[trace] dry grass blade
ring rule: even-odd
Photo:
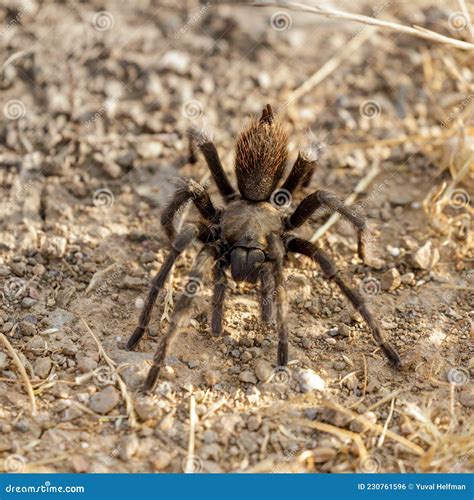
[[[13,347],[10,343],[6,336],[2,333],[0,333],[0,339],[12,358],[20,373],[25,385],[26,390],[29,396],[31,405],[31,411],[33,416],[37,415],[37,410],[36,401],[32,385],[30,381],[26,371],[21,361]]]
[[[383,435],[384,429],[382,425],[372,422],[366,418],[352,411],[347,409],[335,402],[327,400],[322,400],[322,404],[326,407],[339,412],[357,421]],[[426,452],[421,447],[413,443],[407,439],[387,429],[385,433],[387,437],[396,441],[412,452],[421,456]]]
[[[100,341],[92,331],[85,320],[82,317],[80,318],[87,330],[94,340],[98,348],[99,352],[101,356],[108,365],[113,372],[116,380],[119,386],[121,393],[126,405],[127,412],[130,428],[136,428],[138,424],[137,423],[132,399],[125,384],[119,374],[116,368],[115,363],[107,354],[104,349]]]
[[[358,447],[359,457],[362,461],[366,458],[368,454],[364,444],[359,434],[354,432],[331,425],[326,423],[320,422],[304,419],[295,419],[294,422],[300,425],[312,428],[320,431],[329,433],[335,435],[339,437],[352,439]]]
[[[309,12],[331,18],[342,19],[361,23],[377,27],[389,29],[432,41],[452,46],[462,50],[474,51],[474,44],[442,35],[433,31],[417,26],[406,26],[401,24],[383,20],[373,17],[345,12],[333,9],[306,5],[298,2],[288,1],[276,1],[258,0],[250,4],[257,7],[274,6],[282,8],[291,9],[305,12]]]

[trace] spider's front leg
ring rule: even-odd
[[[286,366],[288,362],[288,322],[287,318],[288,312],[288,303],[283,273],[283,266],[285,251],[283,243],[279,237],[272,233],[268,238],[269,244],[269,254],[270,258],[273,262],[276,300],[276,323],[279,341],[278,345],[277,360],[278,366]]]
[[[152,281],[150,290],[139,319],[139,323],[126,345],[126,350],[133,350],[136,345],[140,341],[148,327],[151,317],[152,311],[160,290],[163,288],[166,279],[176,260],[183,251],[197,238],[207,240],[211,238],[211,232],[209,228],[203,224],[186,227],[182,232],[178,234],[171,245],[171,249],[158,273]]]
[[[201,250],[197,256],[184,290],[178,299],[175,310],[172,317],[166,334],[161,340],[155,353],[152,365],[148,373],[144,386],[144,391],[149,392],[154,388],[162,366],[169,353],[170,348],[180,329],[189,319],[191,312],[191,305],[194,298],[199,293],[202,288],[202,281],[204,274],[208,267],[210,262],[212,262],[218,257],[218,253],[215,247],[206,245]]]
[[[358,236],[358,251],[359,257],[362,261],[367,262],[367,254],[366,249],[369,235],[367,222],[363,217],[355,213],[350,207],[345,205],[336,195],[330,192],[322,190],[319,190],[304,198],[293,213],[286,221],[286,229],[291,230],[301,226],[304,223],[312,216],[314,212],[322,206],[334,212],[337,212],[357,228]]]
[[[211,334],[216,337],[220,336],[222,333],[222,326],[224,314],[223,309],[227,286],[227,278],[225,272],[225,261],[221,259],[216,262],[214,269],[214,284],[212,304]]]
[[[331,259],[320,249],[310,242],[300,238],[292,237],[287,239],[286,246],[288,251],[302,254],[308,256],[319,264],[326,278],[334,281],[338,286],[342,292],[364,319],[370,330],[376,343],[393,366],[400,368],[402,364],[400,357],[396,350],[384,339],[377,322],[368,309],[362,296],[345,283]]]

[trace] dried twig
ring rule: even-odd
[[[20,373],[25,385],[26,390],[29,396],[31,405],[31,412],[34,417],[37,413],[36,401],[32,385],[30,381],[26,371],[22,363],[15,350],[11,344],[6,336],[2,333],[0,333],[0,339],[12,358]]]
[[[195,444],[195,438],[196,416],[196,412],[195,408],[196,404],[194,395],[191,395],[190,400],[190,424],[189,433],[188,450],[185,465],[184,473],[191,473],[195,472],[194,456]]]
[[[104,349],[100,341],[93,332],[90,328],[85,320],[81,316],[81,320],[85,326],[87,330],[94,340],[98,348],[99,352],[101,356],[108,365],[113,372],[116,380],[119,386],[122,396],[125,402],[130,428],[136,428],[138,424],[137,423],[132,399],[124,382],[120,376],[116,368],[115,363],[107,354]]]
[[[292,1],[266,0],[255,0],[251,5],[260,7],[273,6],[306,12],[309,12],[331,18],[342,19],[361,23],[381,28],[389,29],[408,34],[417,37],[452,46],[459,49],[473,51],[474,49],[474,44],[446,36],[416,25],[412,26],[407,26],[397,23],[359,14],[355,14],[327,8],[312,5],[312,6]]]

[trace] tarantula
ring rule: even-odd
[[[279,192],[290,196],[300,185],[309,183],[321,153],[321,144],[315,143],[300,153],[283,185],[277,190],[278,184],[283,175],[288,154],[288,136],[281,124],[275,119],[271,106],[267,105],[259,119],[255,119],[239,135],[236,146],[235,172],[237,177],[238,193],[231,185],[221,163],[217,150],[209,134],[202,130],[193,132],[196,144],[204,156],[220,194],[227,205],[222,210],[215,207],[206,189],[190,179],[181,185],[161,215],[161,223],[170,241],[170,251],[153,282],[139,319],[139,324],[128,341],[126,349],[132,351],[147,330],[154,304],[167,276],[179,255],[196,239],[203,244],[196,258],[184,290],[178,300],[166,334],[160,341],[144,385],[145,392],[152,390],[178,331],[189,318],[195,289],[199,286],[206,270],[213,267],[213,289],[211,331],[213,336],[220,336],[222,332],[224,302],[227,286],[226,269],[230,267],[231,276],[235,281],[260,282],[261,294],[261,316],[263,321],[276,327],[278,334],[278,347],[277,362],[280,367],[288,364],[288,342],[287,301],[283,274],[284,258],[290,252],[303,254],[318,263],[327,279],[334,281],[366,322],[376,342],[393,366],[400,367],[402,363],[397,352],[384,338],[375,319],[369,311],[362,297],[345,283],[329,256],[312,243],[295,236],[290,232],[305,223],[318,208],[323,207],[337,212],[353,224],[358,230],[358,252],[361,259],[365,259],[365,246],[367,238],[367,225],[365,219],[353,212],[333,194],[324,190],[318,190],[303,199],[291,215],[285,216],[274,201]],[[190,225],[177,234],[173,221],[175,216],[184,205],[192,200],[204,220]]]

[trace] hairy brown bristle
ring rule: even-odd
[[[236,160],[235,164],[237,179],[240,191],[245,198],[254,201],[261,201],[266,200],[270,197],[283,173],[288,155],[288,136],[282,125],[277,121],[273,121],[273,115],[265,114],[264,119],[254,120],[240,133],[236,147]]]

